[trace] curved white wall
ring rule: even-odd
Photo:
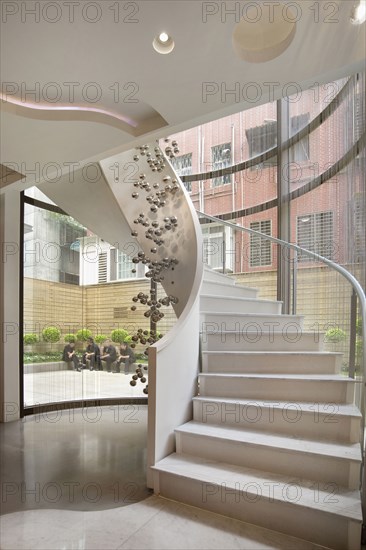
[[[178,298],[174,306],[178,320],[173,330],[149,349],[148,481],[150,487],[153,483],[151,468],[157,461],[174,451],[175,442],[174,429],[192,417],[192,398],[196,392],[199,357],[199,294],[203,273],[201,232],[197,216],[188,194],[169,163],[163,156],[154,141],[143,146],[143,155],[140,149],[124,152],[104,160],[100,164],[103,174],[96,183],[85,182],[81,170],[76,174],[74,183],[70,184],[65,180],[57,185],[45,184],[39,188],[69,214],[107,241],[121,249],[131,242],[131,249],[142,250],[151,262],[175,258],[179,262],[160,272],[165,277],[161,282],[166,294]],[[145,236],[155,221],[163,229],[161,237],[165,242],[159,246]],[[146,197],[157,198],[157,193],[165,192],[166,196],[160,198],[166,203],[155,210]],[[177,224],[166,230],[167,218],[177,217]],[[160,171],[153,171],[149,158],[159,161]],[[146,226],[134,222],[142,215]],[[141,185],[148,182],[148,190]],[[166,189],[167,184],[176,189]]]

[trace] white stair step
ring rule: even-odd
[[[218,271],[216,271],[206,266],[204,266],[203,281],[223,282],[221,283],[223,283],[235,285],[236,281],[234,277],[222,273]]]
[[[298,330],[303,328],[303,323],[304,317],[299,315],[264,314],[246,313],[208,312],[204,311],[200,311],[201,327],[202,331],[209,329],[229,331],[238,331],[243,332],[261,329],[276,332],[288,328],[292,328]]]
[[[193,418],[196,422],[241,427],[248,429],[261,430],[304,438],[332,440],[336,442],[343,442],[358,443],[359,435],[361,415],[358,409],[353,404],[344,404],[297,402],[273,400],[263,400],[239,399],[197,396],[193,398]]]
[[[284,329],[279,332],[259,329],[255,331],[248,331],[242,332],[214,330],[213,332],[206,330],[202,335],[202,349],[210,351],[289,351],[293,350],[302,351],[321,351],[324,344],[324,335],[306,331],[299,330],[295,331]]]
[[[154,465],[155,491],[165,497],[258,525],[330,547],[335,550],[359,550],[361,533],[362,517],[359,493],[333,485],[310,482],[288,476],[283,476],[218,462],[194,456],[172,454]]]
[[[292,437],[252,430],[248,430],[225,426],[204,424],[191,421],[176,429],[177,453],[195,455],[217,461],[282,474],[331,483],[354,489],[358,489],[360,477],[361,451],[359,444],[342,444],[330,442],[321,442],[308,439],[296,439]]]
[[[202,368],[203,372],[239,373],[246,373],[255,372],[264,374],[268,373],[309,374],[321,373],[326,374],[330,374],[340,372],[342,358],[344,354],[338,353],[311,351],[296,352],[288,351],[221,351],[203,351],[202,356]]]
[[[247,297],[256,299],[258,294],[258,289],[235,284],[228,283],[224,282],[210,281],[203,280],[202,288],[200,293],[206,294],[210,294],[222,296]]]
[[[199,377],[199,392],[200,396],[258,399],[269,400],[278,400],[282,401],[290,397],[292,401],[334,403],[353,403],[355,380],[341,375],[314,375],[292,374],[261,374],[201,373]]]
[[[201,293],[200,296],[200,309],[203,311],[237,313],[264,313],[281,314],[282,302],[250,298],[244,298],[227,296],[227,297]]]

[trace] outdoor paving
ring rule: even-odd
[[[88,399],[118,398],[125,397],[129,398],[144,397],[148,396],[142,392],[145,385],[138,380],[135,387],[131,386],[132,373],[129,375],[97,371],[84,370],[80,372],[68,370],[59,371],[27,374],[24,375],[24,399],[25,407],[40,404],[44,404],[64,401]],[[147,380],[147,375],[144,370],[144,375]]]

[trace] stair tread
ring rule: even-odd
[[[204,264],[204,273],[203,277],[206,274],[210,275],[213,274],[226,279],[231,280],[235,282],[235,279],[227,274],[216,270]]]
[[[240,283],[237,283],[234,279],[234,284],[229,282],[224,281],[215,281],[211,280],[203,279],[203,283],[212,284],[220,286],[232,288],[233,287],[252,291],[257,293],[259,292],[258,288],[252,287],[247,286]]]
[[[281,304],[282,304],[282,301],[271,300],[252,297],[232,296],[221,296],[219,295],[201,292],[199,297],[216,298],[225,300],[244,301],[253,301],[262,303]]]
[[[298,318],[303,319],[305,315],[280,314],[282,313],[251,313],[235,312],[229,313],[231,312],[214,311],[204,310],[200,310],[200,314],[205,314],[221,316],[227,316],[231,315],[237,317],[251,317],[261,318],[265,317],[278,318],[285,318],[294,319]]]
[[[215,330],[205,330],[204,333],[208,335],[212,334],[213,335],[219,335],[223,334],[228,335],[233,335],[237,336],[239,334],[243,336],[242,331],[234,330],[221,330],[223,329],[218,330],[214,329]],[[303,335],[310,336],[314,336],[314,331],[308,331],[300,329],[301,333],[300,337],[305,336]],[[246,330],[244,335],[248,335],[252,334],[258,336],[258,331],[254,330]],[[286,330],[286,334],[298,334],[297,330]],[[279,336],[283,336],[282,331],[273,331],[273,335]],[[317,336],[323,336],[326,332],[319,332]],[[267,332],[263,330],[263,336],[267,337],[268,336]],[[202,332],[204,331],[199,331]]]
[[[330,403],[316,403],[317,407],[315,410],[314,405],[316,404],[309,402],[292,402],[288,400],[284,401],[276,400],[242,399],[238,398],[218,397],[197,396],[193,397],[193,401],[199,401],[223,403],[253,406],[272,407],[275,409],[283,409],[283,408],[293,404],[300,408],[301,411],[306,412],[324,414],[331,416],[335,415],[340,416],[347,416],[361,418],[362,416],[359,410],[355,405],[338,403],[334,404]]]
[[[238,355],[249,356],[251,355],[258,356],[262,355],[267,356],[275,355],[294,356],[300,356],[304,355],[311,356],[343,356],[343,353],[339,352],[332,352],[319,350],[319,351],[314,350],[294,351],[285,350],[273,351],[265,351],[231,350],[224,351],[208,350],[203,350],[202,353],[208,355],[216,355],[220,354],[225,355]]]
[[[219,485],[224,491],[222,497],[234,490],[245,488],[246,494],[258,498],[258,494],[267,500],[285,503],[327,513],[344,518],[348,518],[358,522],[362,522],[362,515],[359,491],[352,490],[335,485],[330,487],[325,484],[325,490],[321,488],[321,484],[314,481],[291,477],[228,464],[190,455],[179,455],[174,453],[156,463],[153,469],[173,474],[183,478],[192,479],[205,483]],[[292,488],[300,498],[288,498]]]
[[[359,443],[343,443],[327,441],[321,441],[270,433],[227,426],[190,421],[175,430],[177,432],[209,437],[224,440],[228,440],[240,443],[246,443],[262,447],[276,447],[279,451],[286,450],[298,451],[304,454],[330,456],[334,458],[344,459],[361,462],[361,451]]]
[[[332,381],[339,382],[351,382],[355,384],[356,380],[342,375],[332,374],[276,374],[268,373],[270,374],[250,373],[200,373],[198,377],[217,378],[228,378],[239,379],[237,378],[251,379],[296,380],[306,381],[313,382],[311,381],[328,382]]]

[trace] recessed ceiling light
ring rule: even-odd
[[[357,5],[353,7],[351,15],[351,22],[356,25],[364,23],[366,19],[366,0],[359,0],[358,4]]]
[[[169,35],[167,33],[163,32],[159,35],[159,40],[164,43],[166,43],[169,39]]]
[[[163,31],[156,36],[153,41],[153,46],[155,50],[156,51],[161,54],[167,54],[171,53],[174,48],[175,44],[174,41],[171,36],[170,36],[164,31]]]

